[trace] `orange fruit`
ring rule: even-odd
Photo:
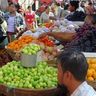
[[[92,77],[88,77],[87,80],[90,81],[94,81],[94,78]]]

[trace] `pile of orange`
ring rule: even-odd
[[[88,58],[88,61],[87,59],[89,66],[89,68],[87,74],[87,79],[88,81],[92,81],[96,80],[96,58]]]
[[[47,22],[49,23],[44,23],[44,27],[45,25],[48,29],[49,28],[54,24],[51,22]]]
[[[32,42],[35,38],[31,37],[33,36],[25,35],[27,36],[22,36],[20,39],[16,40],[15,40],[12,42],[8,44],[7,48],[12,50],[15,51],[20,51],[20,49],[21,49],[26,45]]]

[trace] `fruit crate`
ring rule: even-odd
[[[67,90],[63,89],[64,90],[60,90],[62,89],[62,86],[58,85],[58,87],[46,89],[33,89],[19,88],[10,88],[4,85],[0,85],[0,96],[69,96]]]
[[[90,61],[96,65],[96,61],[95,63],[96,59],[96,53],[94,52],[83,52],[83,53],[88,61],[90,59],[92,60],[95,59],[95,61]],[[88,80],[87,81],[89,85],[91,85],[96,91],[96,80],[90,80],[92,81]],[[89,63],[90,62],[88,62],[88,63]],[[90,66],[89,65],[89,67],[90,67]]]

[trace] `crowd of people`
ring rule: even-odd
[[[96,20],[95,16],[95,12],[96,10],[94,5],[91,1],[86,3],[87,2],[81,1],[81,2],[77,0],[71,0],[70,2],[66,2],[62,1],[61,3],[57,3],[55,2],[51,4],[50,4],[47,6],[46,4],[44,5],[45,7],[43,11],[44,12],[41,12],[38,16],[37,12],[39,10],[34,11],[33,12],[32,7],[30,4],[26,10],[25,10],[21,8],[23,7],[18,4],[14,4],[13,2],[9,2],[9,4],[5,11],[3,13],[0,9],[0,15],[2,19],[2,20],[7,22],[6,35],[8,39],[8,43],[14,40],[15,39],[17,34],[19,33],[20,29],[24,29],[24,30],[33,28],[35,25],[35,27],[39,25],[39,23],[46,23],[50,21],[51,20],[53,22],[57,20],[59,20],[63,18],[64,20],[64,18],[70,21],[80,21],[90,24],[94,25],[92,24],[94,23],[95,25],[95,20]],[[72,39],[70,38],[75,36],[73,36],[73,35],[77,35],[76,34],[76,33],[74,34],[72,32],[69,34],[73,34],[71,35],[70,35],[71,37],[67,37],[70,39],[73,41],[73,37]],[[81,31],[82,27],[80,29],[76,30],[78,36],[79,36],[78,39],[80,37],[78,34],[82,33],[77,31],[80,31]],[[64,38],[64,37],[60,37],[59,38],[57,37],[61,35],[55,36],[56,38],[57,39],[61,38],[60,42],[61,41],[62,41],[62,38]],[[63,40],[63,44],[65,44],[64,42],[66,42],[67,41],[65,40]],[[82,41],[78,40],[80,41],[79,43],[84,41],[80,40]],[[85,51],[88,49],[85,49],[87,48],[83,49]],[[89,28],[91,27],[91,26],[87,28],[90,30]],[[64,33],[59,33],[62,34],[66,34]],[[67,40],[68,42],[69,43],[69,41],[71,40]],[[88,47],[92,45],[88,44],[89,45]],[[65,36],[67,35],[63,35],[61,36]],[[88,50],[88,51],[92,51],[90,50],[92,49]],[[95,30],[94,28],[91,29]],[[71,44],[67,44],[68,45],[70,45]],[[75,44],[74,44],[75,46],[77,45]],[[36,19],[39,18],[38,20]],[[67,38],[66,36],[66,40],[67,39]],[[47,34],[49,34],[48,32]],[[54,34],[53,32],[52,34]],[[57,34],[59,34],[58,32]],[[85,25],[84,26],[85,28]]]

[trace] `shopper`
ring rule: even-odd
[[[62,12],[64,9],[64,3],[62,1],[61,4],[57,4],[59,5],[57,13],[57,17],[60,18],[62,17]]]
[[[15,38],[15,36],[18,31],[18,29],[22,24],[23,28],[25,27],[25,23],[23,18],[21,14],[17,13],[16,9],[15,4],[11,2],[10,4],[9,2],[9,12],[5,13],[4,17],[6,21],[8,26],[7,31],[8,41],[11,42],[13,38],[14,40]]]
[[[2,14],[0,14],[0,49],[5,47],[5,42],[4,41],[6,38],[4,27],[3,25],[2,27],[2,25],[4,21],[4,17],[3,19]]]
[[[80,10],[79,5],[79,1],[78,0],[76,1],[77,0],[74,0],[70,1],[68,9],[70,12],[71,13],[67,16],[65,18],[70,21],[84,21],[85,17],[86,16],[84,12]]]
[[[35,12],[33,11],[31,6],[28,6],[27,11],[25,13],[25,18],[26,24],[28,29],[32,29],[35,24],[36,20],[35,22]]]
[[[86,81],[86,78],[88,67],[87,61],[84,55],[82,54],[84,53],[68,50],[63,52],[58,56],[58,78],[59,84],[65,86],[69,92],[69,95],[67,96],[96,96],[96,91],[89,85],[88,84]]]
[[[47,5],[47,7],[45,7],[45,11],[41,14],[40,19],[41,23],[45,23],[49,22],[50,18],[49,17],[49,13],[50,9]]]

